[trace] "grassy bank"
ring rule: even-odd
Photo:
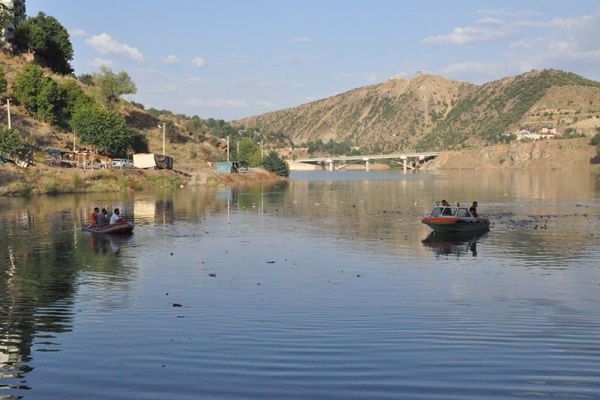
[[[8,164],[0,167],[0,196],[26,196],[46,194],[50,195],[72,193],[101,192],[114,192],[134,190],[140,191],[145,190],[171,188],[178,187],[186,183],[186,178],[172,171],[117,170],[87,170],[51,168],[42,166],[24,169]]]

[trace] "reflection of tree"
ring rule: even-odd
[[[12,213],[0,214],[0,365],[2,378],[6,380],[6,386],[13,389],[26,389],[23,381],[25,374],[32,369],[28,364],[31,360],[31,350],[37,338],[37,345],[51,351],[59,350],[55,339],[57,334],[70,331],[72,327],[74,297],[77,290],[76,282],[81,272],[109,272],[118,273],[122,268],[119,258],[110,252],[104,256],[98,256],[88,244],[88,236],[73,230],[73,223],[79,219],[79,215],[66,211],[48,210],[31,208]]]

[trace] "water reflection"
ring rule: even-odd
[[[65,202],[72,207],[55,207],[59,204],[35,198],[29,203],[19,199],[12,201],[22,207],[6,208],[0,214],[0,369],[3,382],[0,388],[22,390],[29,389],[26,374],[35,368],[31,365],[34,352],[51,352],[60,351],[60,334],[72,331],[75,299],[79,284],[78,280],[82,272],[102,272],[111,275],[120,273],[122,269],[118,255],[122,241],[113,239],[89,237],[79,231],[88,209],[79,207],[78,201],[71,197]],[[38,207],[40,200],[46,207]],[[97,254],[111,255],[103,258]]]
[[[89,237],[89,245],[92,250],[97,254],[101,253],[106,254],[109,248],[113,254],[118,255],[120,252],[122,245],[130,241],[132,237],[131,235],[121,235],[101,234],[86,232],[82,234]]]
[[[489,232],[431,232],[422,242],[425,247],[430,249],[438,256],[444,256],[455,255],[458,257],[470,253],[473,257],[477,257],[477,243],[487,237]]]
[[[551,366],[561,364],[569,374],[588,368],[590,377],[600,370],[589,363],[582,368],[577,359],[597,355],[597,273],[600,219],[596,178],[581,176],[474,173],[453,173],[441,176],[384,174],[338,174],[312,179],[310,173],[287,182],[157,193],[103,194],[25,199],[0,199],[0,365],[3,387],[11,397],[25,394],[31,385],[42,399],[49,389],[29,380],[28,372],[36,367],[36,376],[57,378],[56,387],[74,390],[96,386],[90,397],[158,398],[175,385],[190,399],[202,393],[218,398],[280,397],[317,398],[326,393],[335,398],[400,397],[409,388],[424,390],[422,397],[460,397],[457,386],[472,384],[471,397],[485,397],[485,387],[496,387],[498,397],[511,397],[513,386],[546,394],[558,386],[570,396],[597,389],[591,380],[572,378],[584,391],[556,383],[549,390],[534,382],[561,374]],[[440,198],[467,201],[477,199],[494,222],[491,232],[473,236],[428,234],[428,230],[419,219]],[[79,230],[94,205],[107,208],[120,207],[137,228],[131,238],[85,234]],[[461,268],[447,268],[448,263],[487,266],[461,275]],[[126,361],[134,373],[126,378],[112,366]],[[522,368],[499,384],[495,374],[518,369]],[[202,371],[202,382],[189,379],[190,371]],[[488,366],[481,361],[508,354]],[[337,378],[349,383],[347,391],[339,388]],[[90,365],[90,372],[78,375],[81,365]],[[70,398],[58,389],[54,398]],[[80,346],[69,348],[65,336]],[[521,351],[539,343],[530,354]],[[62,358],[52,352],[72,352]],[[71,366],[60,363],[76,357]]]

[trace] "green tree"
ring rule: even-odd
[[[24,145],[21,139],[21,135],[19,131],[12,129],[5,128],[5,129],[0,130],[0,153],[7,156],[16,154],[23,149]]]
[[[128,74],[124,70],[116,74],[109,68],[104,66],[101,68],[101,72],[93,75],[93,80],[96,87],[98,87],[99,93],[103,101],[108,105],[112,105],[116,103],[122,95],[135,94],[137,90],[136,86]]]
[[[8,83],[5,74],[4,69],[2,64],[0,64],[0,94],[5,94],[8,87]]]
[[[47,122],[56,124],[60,123],[64,123],[64,109],[67,104],[66,94],[62,87],[55,81],[52,78],[43,76],[43,71],[40,66],[30,64],[25,67],[16,77],[13,88],[13,92],[16,99],[40,119]]]
[[[21,51],[33,50],[38,55],[44,58],[48,66],[54,71],[61,74],[68,74],[74,71],[69,63],[73,58],[73,50],[67,30],[53,17],[40,12],[36,17],[28,18],[19,24],[15,31],[15,43],[17,48]]]
[[[83,104],[76,109],[71,119],[71,127],[81,142],[93,145],[103,154],[112,156],[119,155],[123,155],[132,143],[132,134],[127,130],[125,120],[121,115],[113,111],[105,109],[95,104]]]
[[[600,143],[600,132],[599,132],[592,137],[591,141],[591,145],[599,145]]]
[[[279,176],[288,177],[290,172],[288,164],[280,157],[278,155],[275,151],[271,151],[264,159],[262,164],[264,169],[275,174]]]
[[[84,105],[95,103],[95,100],[89,96],[85,93],[77,82],[77,81],[73,79],[69,79],[64,83],[61,86],[65,96],[65,106],[62,113],[64,121],[70,121],[76,109]]]
[[[247,138],[243,138],[239,143],[239,154],[237,154],[238,161],[247,161],[250,167],[255,167],[260,166],[262,162],[261,151],[260,147],[253,142]]]

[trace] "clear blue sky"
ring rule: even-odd
[[[73,63],[76,74],[98,71],[99,65],[109,65],[114,71],[127,70],[137,85],[138,93],[130,98],[149,107],[165,108],[176,112],[228,120],[293,106],[369,84],[381,82],[393,76],[411,77],[418,71],[479,83],[534,69],[557,68],[571,71],[600,81],[600,3],[596,1],[377,1],[304,1],[280,0],[276,1],[110,0],[27,0],[27,13],[32,16],[42,11],[57,18],[70,32],[75,51]]]

